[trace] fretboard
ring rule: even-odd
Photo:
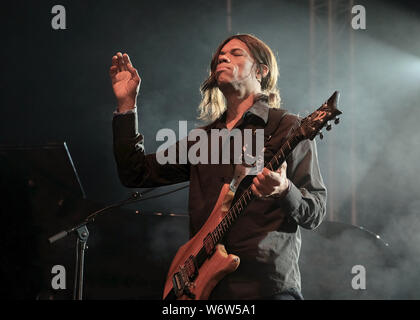
[[[215,229],[211,232],[211,236],[214,245],[218,243],[223,237],[237,219],[241,215],[248,205],[255,197],[251,189],[250,185],[241,195],[230,208],[225,216]],[[271,160],[265,167],[270,170],[273,171],[277,170],[296,146],[301,140],[296,137],[293,134],[282,146],[278,152],[273,157]]]

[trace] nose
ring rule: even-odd
[[[223,54],[224,55],[219,55],[218,61],[218,65],[219,64],[223,62],[229,63],[230,61],[230,60],[227,56]]]

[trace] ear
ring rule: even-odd
[[[260,68],[257,67],[256,74],[258,80],[262,80],[260,79],[266,77],[269,71],[269,70],[268,66],[264,64],[260,64]],[[262,76],[261,78],[260,69],[262,70]]]

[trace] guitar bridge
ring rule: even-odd
[[[172,279],[174,292],[178,298],[184,294],[190,298],[195,300],[195,295],[191,292],[190,288],[194,286],[193,280],[198,276],[198,266],[195,258],[192,254],[185,262],[185,264],[179,267],[180,271],[174,274]]]
[[[172,279],[174,292],[177,297],[179,297],[183,294],[184,288],[184,282],[182,278],[182,276],[180,272],[178,272],[174,274]]]

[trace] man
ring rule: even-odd
[[[315,141],[304,140],[298,145],[276,172],[265,168],[253,178],[251,188],[257,199],[252,202],[223,238],[227,251],[240,257],[241,262],[237,270],[220,281],[211,294],[210,299],[302,299],[298,261],[301,242],[299,226],[312,230],[322,222],[326,211],[326,190],[319,169]],[[201,88],[203,98],[200,107],[200,119],[211,121],[203,130],[225,129],[229,130],[264,129],[264,162],[269,162],[300,122],[299,118],[279,108],[280,100],[277,87],[278,70],[276,60],[270,48],[262,41],[252,35],[235,35],[223,41],[216,51],[211,62],[210,75]],[[126,54],[117,53],[112,59],[110,75],[118,106],[113,120],[114,140],[114,152],[121,181],[126,187],[150,187],[190,181],[189,206],[191,237],[198,232],[210,215],[223,185],[231,183],[238,166],[232,163],[215,165],[211,164],[172,163],[162,164],[157,161],[155,154],[145,155],[142,135],[138,134],[136,101],[141,79]]]

